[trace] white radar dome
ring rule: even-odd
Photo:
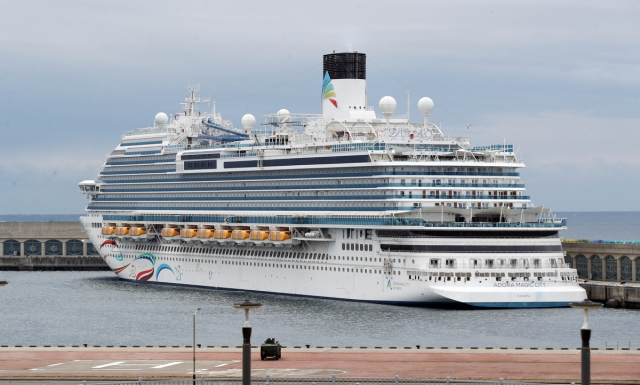
[[[156,115],[154,120],[157,125],[163,125],[168,123],[168,117],[166,113],[161,112]]]
[[[383,115],[388,116],[392,115],[397,105],[396,101],[393,97],[389,96],[385,96],[380,100],[379,105],[381,111]]]
[[[278,118],[280,122],[288,122],[290,119],[290,113],[288,110],[284,109],[280,109],[277,113]]]
[[[432,99],[428,97],[424,97],[420,99],[418,103],[418,107],[422,114],[429,114],[434,107],[434,103]]]
[[[243,126],[246,130],[252,130],[254,126],[256,121],[255,117],[251,114],[246,114],[242,117],[241,122]]]

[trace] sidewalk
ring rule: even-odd
[[[495,380],[501,378],[508,380],[579,382],[580,374],[580,355],[578,350],[532,350],[410,349],[289,349],[283,349],[281,360],[260,361],[259,349],[253,349],[252,358],[253,375],[257,377],[328,377],[332,375],[347,377],[392,377],[397,375],[403,378],[438,378]],[[107,379],[170,378],[190,378],[192,374],[192,350],[188,348],[59,348],[52,347],[27,348],[0,348],[0,379],[86,379],[92,381]],[[592,351],[592,381],[640,383],[640,351],[609,351]],[[241,377],[241,348],[198,348],[197,353],[196,375],[208,378]]]

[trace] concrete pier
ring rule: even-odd
[[[80,222],[0,222],[0,270],[109,270],[108,267],[91,244],[86,242],[87,236]]]

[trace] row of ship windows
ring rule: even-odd
[[[392,171],[378,170],[367,168],[355,167],[357,168],[344,168],[340,169],[326,168],[308,168],[254,172],[243,172],[225,173],[227,172],[213,173],[183,174],[180,178],[176,178],[176,175],[168,174],[147,175],[145,180],[153,180],[174,179],[182,181],[186,178],[194,180],[209,180],[213,179],[222,180],[255,179],[262,179],[274,176],[290,177],[299,176],[307,178],[311,175],[320,175],[328,177],[344,175],[355,176],[399,175],[416,175],[425,176],[425,171]],[[137,175],[116,175],[112,176],[104,176],[103,180],[108,181],[127,180],[141,180],[141,177]],[[519,176],[518,173],[489,173],[485,176]],[[464,173],[464,175],[484,175],[480,173]]]
[[[343,243],[342,246],[342,250],[361,251],[373,251],[373,245],[371,244],[352,244],[354,243],[347,244]]]
[[[461,191],[452,190],[446,191],[415,191],[397,191],[373,189],[361,190],[313,191],[306,190],[298,191],[281,191],[271,192],[267,191],[247,192],[195,193],[153,193],[141,195],[136,193],[122,194],[113,193],[108,195],[102,194],[96,196],[99,198],[116,198],[120,199],[145,197],[150,200],[154,198],[255,198],[278,197],[314,197],[318,196],[325,197],[364,196],[387,196],[401,198],[416,198],[429,199],[440,198],[447,199],[447,197],[454,199],[458,198],[463,199],[483,199],[482,197],[509,199],[517,199],[523,196],[521,191],[491,191],[487,190]]]
[[[210,255],[223,255],[245,257],[260,257],[271,258],[294,259],[319,260],[341,260],[352,261],[375,262],[382,262],[382,258],[360,257],[336,256],[327,255],[326,253],[304,253],[289,251],[257,250],[250,250],[234,248],[225,249],[221,248],[211,249],[207,248],[189,247],[166,245],[135,245],[135,250],[140,251],[154,251],[180,253],[205,254]]]
[[[530,259],[525,258],[515,259],[477,259],[469,259],[468,267],[475,269],[505,269],[509,268],[513,269],[518,268],[522,268],[526,269],[531,268],[542,268],[543,264],[542,260],[538,258]],[[559,268],[565,265],[563,258],[550,258],[546,267],[553,268]],[[429,268],[436,269],[442,268],[442,259],[438,258],[429,258]],[[444,268],[450,269],[454,269],[458,267],[458,260],[452,258],[450,259],[445,259]],[[413,259],[411,263],[415,264],[415,259]]]
[[[136,164],[140,164],[156,162],[160,162],[175,161],[175,155],[153,155],[149,156],[142,156],[120,157],[111,157],[107,159],[106,165]]]
[[[118,172],[123,171],[127,172],[132,171],[169,171],[167,170],[175,171],[175,165],[171,164],[159,164],[157,165],[144,165],[122,166],[108,166],[102,171],[109,172]]]
[[[337,185],[347,187],[366,185],[375,185],[373,187],[391,187],[402,186],[396,181],[387,179],[373,178],[360,178],[356,179],[324,179],[302,180],[286,180],[251,182],[223,182],[211,183],[207,182],[195,183],[174,183],[152,184],[147,183],[139,184],[110,184],[107,186],[103,186],[103,191],[114,191],[119,189],[138,190],[151,190],[158,189],[167,190],[172,189],[181,190],[196,189],[201,190],[232,189],[243,190],[247,188],[257,189],[282,188],[292,189],[293,188],[305,188],[302,186],[317,187],[333,187]],[[480,187],[515,188],[522,187],[519,180],[507,181],[497,180],[492,180],[491,183],[476,184]],[[446,183],[442,184],[430,183],[425,183],[423,187],[429,185],[433,186],[452,187],[469,187],[472,185],[462,182],[460,183]]]
[[[332,271],[349,272],[369,274],[383,274],[383,270],[373,269],[334,267],[321,266],[311,265],[312,266],[304,265],[257,262],[233,261],[221,260],[221,264],[228,265],[259,267],[268,267],[294,269],[300,269],[326,271]],[[188,258],[166,257],[160,257],[157,259],[161,261],[184,262],[211,264],[217,264],[217,260],[213,259],[198,259]],[[134,256],[126,254],[123,258],[130,259],[134,259]],[[401,275],[401,271],[393,271],[393,275]],[[115,256],[112,253],[111,256]]]
[[[484,173],[488,174],[501,173],[511,173],[515,172],[515,168],[511,167],[431,167],[420,166],[414,167],[409,166],[405,167],[381,167],[376,165],[372,165],[367,167],[361,167],[351,168],[352,172],[365,172],[373,170],[378,171],[385,171],[401,175],[405,173],[412,176],[412,173],[422,174],[443,173]],[[277,159],[271,160],[267,159],[266,161],[276,162],[289,162],[294,161],[303,162],[313,160],[318,158],[292,158],[290,159]],[[147,157],[134,157],[130,158],[121,158],[124,159],[132,159],[145,161]],[[270,172],[268,171],[262,171],[258,172],[252,171],[247,172],[258,175]],[[360,155],[352,155],[348,156],[339,156],[335,158],[350,158],[357,157]],[[155,157],[153,158],[164,159],[162,156],[157,156],[151,155],[147,158]],[[331,163],[329,158],[324,157],[318,159],[323,159]],[[322,173],[328,170],[336,170],[334,169],[324,169]],[[189,156],[185,154],[183,158]],[[289,171],[296,171],[294,170],[286,170]]]
[[[339,207],[397,207],[397,202],[391,202],[382,203],[374,202],[333,202],[316,202],[312,203],[306,202],[289,202],[285,205],[282,203],[258,202],[223,203],[203,202],[185,203],[171,202],[167,203],[153,202],[98,202],[89,204],[89,208],[94,209],[125,209],[142,207],[149,208],[154,208],[158,207],[165,208],[172,208],[176,207],[183,208],[201,208],[205,207],[218,208],[278,208],[282,209],[286,207],[290,209],[299,208],[315,208],[319,207],[336,209]]]
[[[91,202],[87,207],[92,210],[126,210],[149,209],[197,209],[201,210],[206,208],[219,209],[232,209],[255,210],[259,209],[270,210],[316,210],[320,209],[347,210],[358,208],[363,208],[367,210],[402,209],[418,208],[425,207],[438,207],[443,206],[457,208],[493,208],[502,207],[503,203],[488,203],[444,202],[425,204],[418,202],[398,202],[376,201],[372,202],[352,201],[342,202],[338,201],[320,202],[304,202],[290,201],[277,203],[265,202],[234,202],[230,203],[206,202],[181,203],[177,202],[162,203],[158,202]],[[511,203],[505,203],[505,207],[527,208],[532,206],[526,203],[515,205]]]
[[[464,185],[469,184],[473,185],[482,184],[496,184],[500,183],[513,184],[519,182],[519,179],[511,179],[501,178],[499,179],[428,179],[424,180],[418,179],[409,179],[411,180],[403,179],[395,180],[395,183],[398,183],[403,186],[407,185],[420,187],[424,184],[429,185],[433,185],[437,186],[445,184],[446,185],[454,185],[459,184]]]

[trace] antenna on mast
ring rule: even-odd
[[[407,92],[407,122],[410,122],[410,92]]]

